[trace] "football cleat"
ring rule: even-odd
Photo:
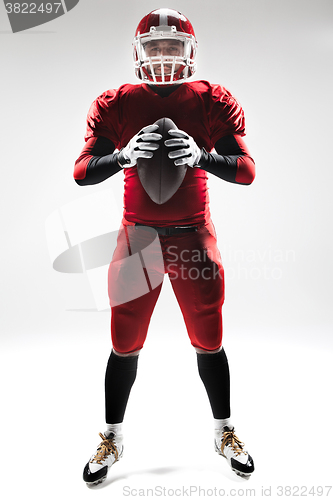
[[[102,482],[106,479],[109,468],[122,457],[123,451],[123,445],[115,440],[115,436],[112,432],[108,436],[98,433],[102,440],[102,441],[99,445],[95,454],[90,459],[86,465],[83,472],[83,480],[86,482],[87,486],[94,486]]]
[[[225,457],[232,470],[239,476],[248,478],[254,470],[254,463],[252,458],[244,448],[244,443],[241,442],[235,434],[234,426],[230,428],[226,426],[221,431],[215,431],[215,447],[217,452],[224,457]]]

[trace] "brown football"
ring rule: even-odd
[[[154,151],[154,156],[151,158],[138,158],[137,163],[137,167],[139,178],[143,187],[151,199],[157,204],[162,204],[168,201],[176,192],[180,186],[186,174],[187,166],[184,165],[176,167],[173,160],[168,157],[169,152],[176,148],[172,148],[164,146],[164,141],[171,138],[167,131],[178,128],[170,118],[161,118],[154,123],[160,128],[155,131],[163,136],[159,142],[159,146],[158,150]]]

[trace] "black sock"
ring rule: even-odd
[[[211,354],[201,354],[197,353],[197,358],[199,374],[205,386],[212,410],[215,419],[224,419],[230,417],[230,379],[228,361],[223,347],[222,350],[217,353]]]
[[[105,401],[106,423],[121,423],[123,420],[127,404],[131,389],[136,377],[137,369],[138,355],[132,356],[118,356],[112,351],[107,364],[105,379]]]

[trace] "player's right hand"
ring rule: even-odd
[[[153,133],[159,128],[158,125],[149,125],[140,130],[129,142],[120,152],[118,156],[118,163],[124,168],[131,167],[135,166],[137,162],[137,158],[152,158],[154,153],[159,147],[158,141],[162,139],[162,134]]]

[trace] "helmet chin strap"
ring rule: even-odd
[[[186,66],[187,65],[183,65],[182,67],[181,65],[177,72],[175,76],[178,81],[178,79],[179,77],[184,70],[185,70]]]

